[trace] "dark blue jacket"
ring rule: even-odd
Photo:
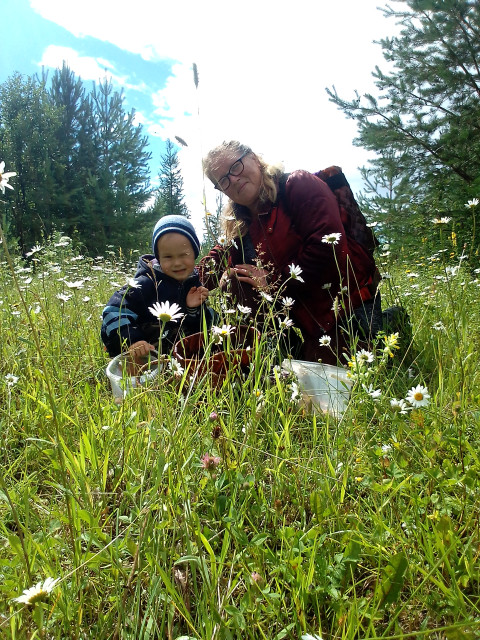
[[[178,338],[202,331],[204,318],[208,327],[211,326],[213,313],[205,304],[192,308],[186,306],[186,296],[192,287],[202,286],[197,270],[182,283],[163,273],[154,255],[144,255],[139,260],[135,277],[137,287],[132,287],[127,285],[113,294],[103,312],[103,320],[101,330],[101,337],[110,356],[116,356],[132,344],[140,340],[144,340],[157,346],[159,342],[160,330],[160,321],[148,310],[156,302],[177,303],[185,315],[178,321],[165,323],[161,352],[169,352]]]

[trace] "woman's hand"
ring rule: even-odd
[[[202,286],[200,287],[192,287],[189,291],[186,297],[186,302],[187,306],[192,308],[200,306],[209,296],[209,290]]]
[[[253,288],[262,289],[268,285],[268,279],[269,273],[267,270],[248,264],[240,264],[231,269],[230,270],[230,277],[235,277],[242,282],[250,284]]]

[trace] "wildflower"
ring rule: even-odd
[[[356,353],[355,358],[357,362],[362,364],[367,363],[371,363],[374,359],[374,355],[370,352],[363,349]]]
[[[303,283],[305,281],[300,276],[302,272],[302,270],[299,266],[292,263],[289,267],[290,277],[299,281]]]
[[[319,339],[320,346],[330,346],[331,342],[331,337],[327,335],[325,335],[320,338]]]
[[[445,269],[446,275],[451,277],[455,277],[457,274],[459,270],[459,266],[458,265],[456,266],[447,266]]]
[[[381,449],[383,454],[385,454],[391,451],[391,445],[385,444],[386,445],[382,445]]]
[[[181,365],[176,359],[172,358],[169,363],[169,369],[171,370],[175,377],[180,378],[181,378],[184,372],[184,368]]]
[[[408,410],[407,404],[406,404],[405,400],[401,399],[391,398],[390,403],[391,409],[395,412],[403,415],[407,414]]]
[[[215,469],[219,464],[221,462],[221,458],[217,456],[213,456],[207,453],[205,453],[201,460],[202,467],[206,470],[211,471]]]
[[[218,414],[214,411],[212,411],[209,416],[209,420],[212,422],[215,422],[218,418]]]
[[[148,310],[156,317],[162,322],[175,322],[183,317],[185,315],[183,313],[179,313],[182,308],[176,303],[171,304],[167,301],[168,302],[157,303],[159,302],[154,303],[153,307],[149,307]]]
[[[255,583],[259,583],[263,581],[262,576],[257,572],[255,571],[251,573],[251,580]]]
[[[293,326],[293,321],[290,319],[286,317],[287,318],[281,319],[279,317],[279,325],[280,329],[291,328],[289,327]]]
[[[22,595],[14,599],[14,601],[28,605],[32,605],[39,601],[43,600],[53,589],[59,581],[59,578],[55,579],[48,577],[43,583],[39,582],[34,586],[24,590]]]
[[[239,311],[243,314],[248,315],[250,314],[252,310],[250,307],[241,305],[242,304],[238,304],[237,307]]]
[[[282,297],[281,299],[283,306],[287,309],[291,308],[293,305],[295,301],[290,297]]]
[[[273,297],[265,292],[261,291],[260,292],[260,296],[265,300],[268,302],[273,302]]]
[[[40,252],[43,248],[43,247],[39,245],[35,245],[30,251],[25,254],[27,256],[25,257],[30,257],[36,253]]]
[[[333,283],[326,283],[322,285],[322,289],[327,290],[331,288],[332,284]]]
[[[127,283],[128,287],[136,289],[141,287],[141,284],[134,278],[129,278],[127,281]]]
[[[407,272],[407,277],[414,279],[412,278],[418,278],[419,276],[419,274],[414,272],[409,272],[408,274]]]
[[[73,296],[69,295],[60,293],[59,295],[58,293],[56,297],[60,300],[64,302],[66,302]]]
[[[5,381],[8,387],[14,386],[18,381],[20,379],[9,372],[5,377]]]
[[[470,208],[475,208],[479,203],[479,199],[477,198],[473,198],[473,199],[468,201],[465,205],[465,207]],[[1,164],[0,166],[0,171],[1,169]]]
[[[442,217],[440,218],[436,218],[431,221],[435,224],[446,224],[450,222],[451,221],[451,217]]]
[[[235,331],[235,327],[231,325],[227,324],[227,325],[223,324],[222,327],[214,326],[212,328],[212,333],[217,336],[224,337],[228,336],[229,335]]]
[[[437,331],[445,331],[446,329],[442,322],[438,321],[431,328]]]
[[[327,234],[322,237],[322,242],[328,244],[334,245],[338,244],[339,241],[341,237],[341,233],[329,233],[331,234]]]
[[[226,245],[227,241],[227,240],[226,236],[222,235],[223,236],[218,237],[217,242],[220,246],[224,247]]]
[[[384,337],[383,340],[384,340],[385,346],[383,350],[383,354],[387,354],[391,357],[394,357],[393,349],[398,349],[400,348],[398,344],[399,337],[399,333],[397,332]]]
[[[291,387],[291,392],[292,390],[291,396],[291,400],[292,402],[296,402],[300,400],[301,398],[301,393],[297,384],[298,383],[292,382]]]
[[[73,289],[79,289],[83,288],[84,284],[84,282],[83,280],[80,280],[72,282],[66,281],[65,280],[65,284],[68,288]]]
[[[406,401],[416,408],[429,405],[430,394],[429,396],[427,388],[420,385],[417,385],[409,390],[406,397]]]
[[[335,318],[337,318],[339,314],[340,308],[340,303],[338,297],[338,296],[334,298],[333,304],[331,310],[334,311]]]
[[[305,634],[304,633],[301,637],[301,640],[323,640],[321,636],[317,635],[318,634],[313,635],[309,633]]]
[[[13,188],[8,182],[10,178],[16,176],[16,172],[10,172],[4,173],[5,163],[4,161],[0,161],[0,188],[5,195],[5,186],[13,190]]]
[[[86,303],[90,301],[91,298],[87,296],[85,296],[82,300],[82,302]]]
[[[373,389],[372,385],[367,386],[369,387],[364,386],[364,391],[375,401],[379,400],[381,397],[381,390],[379,389]]]

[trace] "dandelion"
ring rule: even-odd
[[[477,198],[473,198],[473,199],[468,201],[465,205],[465,207],[470,208],[475,208],[479,203],[479,199]],[[1,171],[1,164],[0,166],[0,173]]]
[[[176,322],[184,316],[184,314],[180,313],[181,307],[176,303],[170,304],[168,301],[160,303],[156,302],[153,306],[148,308],[149,311],[162,322],[166,323],[171,321]]]
[[[5,166],[5,162],[1,160],[0,165],[0,188],[5,195],[5,189],[6,187],[13,190],[13,187],[9,183],[9,179],[17,175],[17,172],[10,172],[4,173]]]
[[[220,463],[221,462],[221,458],[217,456],[213,456],[207,453],[205,453],[203,457],[201,459],[201,464],[204,469],[209,471],[213,471]]]
[[[131,288],[136,289],[141,287],[141,285],[139,281],[134,278],[128,278],[127,283],[128,287]]]
[[[320,338],[319,337],[319,342],[320,346],[330,346],[331,342],[331,337],[327,335],[325,335]]]
[[[249,315],[250,314],[252,310],[250,307],[239,304],[238,303],[237,307],[240,312],[245,315]]]
[[[407,404],[406,404],[405,400],[401,399],[391,398],[390,403],[391,409],[395,412],[403,415],[407,414],[408,410]]]
[[[289,328],[293,326],[293,321],[287,317],[282,319],[279,318],[279,325],[280,329],[284,329]]]
[[[24,590],[22,595],[14,599],[14,601],[28,605],[32,605],[39,601],[44,600],[49,594],[60,580],[59,578],[55,579],[48,577],[43,583],[39,582],[34,586]]]
[[[223,338],[231,334],[235,331],[235,327],[229,324],[223,324],[222,327],[214,326],[212,328],[212,333],[217,336]]]
[[[302,272],[302,270],[299,266],[292,263],[288,268],[289,268],[290,277],[297,280],[302,283],[304,282],[303,278],[300,277]]]
[[[439,217],[441,218],[436,218],[432,220],[433,223],[438,225],[441,224],[446,224],[450,222],[451,221],[451,217]]]
[[[281,298],[282,304],[286,309],[290,309],[293,305],[295,301],[290,297],[283,297]]]
[[[410,404],[415,408],[429,405],[430,396],[426,387],[418,385],[409,390],[406,397],[406,401]]]
[[[11,387],[18,383],[19,378],[16,376],[10,373],[9,373],[5,375],[5,381],[8,387]]]
[[[322,237],[322,242],[327,244],[334,245],[338,244],[339,241],[341,237],[341,233],[336,232],[334,233],[327,234]]]
[[[171,370],[175,377],[179,378],[183,377],[184,369],[181,365],[177,360],[173,358],[173,359],[170,360],[169,365],[169,369]]]

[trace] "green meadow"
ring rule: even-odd
[[[438,249],[402,252],[401,245],[381,254],[383,307],[399,303],[409,312],[411,331],[381,335],[369,352],[352,345],[343,362],[352,387],[345,412],[338,416],[311,410],[293,376],[282,370],[279,346],[288,324],[288,309],[280,304],[248,352],[248,367],[228,366],[223,376],[211,376],[208,363],[219,339],[227,351],[235,326],[255,324],[255,319],[212,293],[212,304],[220,314],[220,337],[206,335],[202,369],[162,360],[160,374],[116,402],[105,371],[109,360],[98,338],[102,311],[112,292],[133,276],[137,257],[109,253],[92,259],[59,234],[21,257],[0,245],[0,468],[0,637],[11,639],[249,639],[253,640],[383,638],[429,638],[453,640],[479,637],[480,619],[479,276],[477,257],[462,253],[444,221],[431,227]]]

